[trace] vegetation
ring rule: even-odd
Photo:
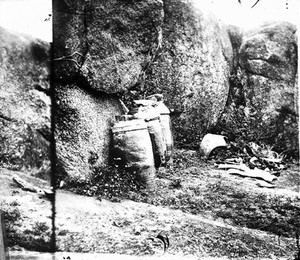
[[[75,182],[69,181],[66,188],[78,194],[90,196],[95,196],[99,199],[106,198],[116,202],[121,200],[122,198],[126,198],[130,192],[138,192],[140,186],[138,180],[134,176],[134,172],[131,172],[114,167],[110,166],[104,166],[100,167],[94,167],[93,172],[88,181],[79,185]]]
[[[270,232],[280,237],[294,237],[296,231],[300,229],[300,196],[292,197],[280,194],[264,192],[257,189],[250,189],[247,184],[248,180],[243,182],[223,176],[221,171],[213,169],[209,163],[201,160],[195,151],[177,150],[174,156],[174,165],[158,173],[157,190],[151,195],[138,192],[139,186],[131,173],[112,168],[101,169],[97,168],[93,169],[95,174],[88,184],[71,188],[74,192],[100,198],[106,198],[116,201],[129,198],[136,201],[178,209],[189,213],[203,215],[208,215],[215,219],[220,218],[225,219],[235,225]]]
[[[288,106],[283,106],[279,108],[271,115],[258,108],[263,104],[246,105],[245,95],[244,93],[247,83],[241,75],[242,73],[239,68],[236,73],[229,78],[230,84],[230,88],[226,106],[217,124],[209,129],[209,132],[218,134],[222,134],[226,136],[231,140],[240,143],[254,142],[258,144],[265,144],[273,146],[274,151],[284,154],[287,158],[299,160],[298,115]],[[236,42],[238,37],[234,36]],[[239,43],[234,43],[238,46]]]
[[[157,228],[168,228],[171,244],[169,253],[173,254],[182,253],[203,256],[207,255],[216,257],[223,256],[241,258],[294,256],[297,252],[295,234],[299,231],[300,197],[254,187],[254,182],[248,179],[237,178],[226,175],[224,171],[214,169],[213,164],[214,160],[207,161],[200,158],[197,152],[189,150],[174,150],[174,164],[157,172],[157,188],[154,194],[144,194],[139,191],[139,184],[133,173],[110,167],[104,168],[95,167],[93,176],[87,184],[69,184],[67,188],[81,194],[98,197],[100,199],[106,198],[118,203],[125,198],[158,206],[149,208],[141,204],[136,204],[139,209],[134,213],[126,217],[116,210],[122,210],[124,205],[117,203],[110,204],[118,214],[108,217],[107,212],[97,214],[93,213],[83,216],[80,211],[74,211],[78,216],[74,217],[73,221],[81,218],[85,226],[98,225],[94,218],[101,219],[105,225],[102,229],[92,234],[82,231],[74,232],[63,226],[58,226],[57,233],[60,249],[64,251],[69,250],[79,252],[91,252],[96,249],[102,252],[133,254],[156,254],[161,245],[154,245],[150,240],[144,240],[145,237],[154,235],[155,230],[147,228],[147,221],[155,224]],[[17,245],[29,250],[48,251],[50,243],[50,227],[41,219],[34,221],[30,220],[26,217],[18,200],[0,205],[6,214],[10,247]],[[160,217],[161,206],[179,210],[171,211],[166,224]],[[113,227],[122,239],[122,243],[109,233]],[[143,215],[143,225],[138,222]],[[130,202],[133,212],[135,203]],[[86,198],[82,198],[82,203],[86,203]],[[293,180],[299,182],[299,176],[295,174],[298,178]],[[73,200],[79,200],[78,196]],[[186,215],[181,212],[190,213]],[[144,209],[140,214],[139,210]],[[70,221],[67,217],[65,221]]]
[[[16,201],[9,203],[2,203],[1,208],[4,212],[5,225],[6,229],[6,234],[9,248],[15,246],[22,247],[28,250],[43,252],[47,252],[51,251],[52,247],[51,238],[51,229],[47,223],[43,222],[36,221],[31,224],[27,223],[27,217],[25,217],[23,212],[19,209],[21,205]]]

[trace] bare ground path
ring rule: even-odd
[[[99,200],[93,197],[82,196],[63,190],[57,190],[55,207],[56,211],[55,223],[56,229],[57,252],[55,259],[63,259],[66,255],[74,259],[191,259],[293,259],[296,248],[295,239],[291,237],[279,237],[273,233],[249,228],[235,223],[230,219],[220,217],[216,218],[209,212],[192,214],[183,207],[176,209],[172,206],[152,205],[147,203],[124,200],[120,202],[112,202],[105,199]],[[39,179],[17,172],[1,169],[0,180],[0,208],[9,213],[10,217],[8,235],[13,241],[9,246],[11,254],[11,259],[53,259],[53,255],[36,253],[29,250],[47,251],[50,242],[52,213],[51,208],[51,202],[38,194],[22,190],[13,183],[12,176],[16,174],[41,187],[49,187],[47,183]],[[299,165],[280,175],[275,189],[258,188],[253,180],[231,176],[205,163],[199,165],[182,165],[176,178],[181,178],[181,189],[171,189],[169,184],[173,181],[167,177],[157,179],[159,188],[166,187],[159,191],[160,196],[175,202],[184,195],[189,194],[189,202],[207,202],[204,197],[210,192],[223,187],[237,187],[250,196],[262,194],[283,196],[289,198],[298,197],[299,179],[298,173]],[[164,253],[162,242],[155,237],[160,231],[164,231],[168,234],[170,241],[170,248]],[[201,191],[196,196],[192,191]],[[206,189],[210,184],[214,189]],[[210,194],[209,198],[213,198],[215,194]],[[33,258],[28,258],[28,253]]]
[[[127,200],[120,203],[116,203],[105,200],[99,201],[93,198],[76,195],[62,191],[57,192],[57,205],[58,249],[64,251],[97,252],[104,252],[139,255],[152,254],[159,256],[163,255],[163,244],[157,239],[151,240],[161,231],[166,231],[169,235],[171,245],[167,253],[178,256],[211,257],[220,257],[225,253],[232,258],[240,256],[242,249],[250,258],[256,256],[263,258],[273,252],[277,255],[281,253],[283,257],[291,253],[289,245],[293,243],[292,239],[282,239],[279,244],[276,236],[265,232],[229,225],[221,221],[216,221],[197,215],[188,214],[178,210],[172,210],[164,207],[135,202]]]

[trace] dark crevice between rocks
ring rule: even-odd
[[[50,138],[51,133],[50,129],[49,129],[45,127],[44,128],[38,129],[36,130],[38,134],[39,133],[45,140],[45,141],[50,142],[51,140],[51,136]]]
[[[71,84],[76,84],[77,86],[83,90],[88,94],[96,98],[98,97],[107,98],[112,98],[114,97],[119,99],[123,94],[123,92],[115,93],[106,93],[105,91],[101,91],[96,89],[92,87],[84,75],[83,77],[79,72],[75,77],[73,83]]]
[[[232,61],[226,61],[230,64],[232,64],[232,67],[229,78],[229,88],[228,95],[224,111],[228,108],[234,104],[235,107],[245,106],[245,100],[243,84],[241,82],[238,76],[238,72],[241,68],[239,63],[240,57],[240,48],[242,44],[243,38],[243,34],[239,27],[233,26],[229,26],[227,30],[233,53]],[[222,53],[225,59],[226,59],[226,57],[224,51]],[[220,119],[222,116],[221,114]]]
[[[277,65],[281,63],[285,63],[279,59],[276,55],[272,55],[268,58],[252,58],[248,57],[247,60],[250,61],[263,61],[271,65]]]
[[[242,106],[246,106],[246,102],[244,94],[244,88],[238,76],[238,71],[241,69],[239,63],[239,49],[242,44],[242,34],[238,35],[236,34],[241,33],[236,31],[237,29],[233,27],[232,32],[228,31],[228,33],[230,40],[233,52],[233,60],[231,61],[226,61],[228,62],[232,62],[232,69],[229,78],[229,89],[226,104],[222,114],[220,116],[218,121],[222,118],[224,113],[228,113],[228,109],[232,108],[232,107],[236,109]],[[223,55],[226,60],[226,58],[225,54],[223,51],[222,53]]]
[[[242,84],[238,78],[237,75],[233,74],[229,77],[229,90],[227,100],[225,107],[225,108],[230,106],[234,104],[235,107],[245,106],[246,104],[246,102],[244,94],[244,89]]]
[[[228,54],[227,56],[226,53],[224,49],[220,50],[222,51],[222,55],[225,61],[229,64],[233,63],[233,61],[228,58]]]
[[[52,95],[51,94],[49,89],[44,88],[40,85],[38,84],[36,84],[32,87],[38,91],[42,92],[48,96]]]
[[[40,43],[32,42],[30,46],[31,53],[35,61],[39,61],[37,62],[42,63],[48,60],[49,56],[49,51],[44,44]]]
[[[65,77],[67,78],[63,77],[65,78],[60,77],[62,78],[56,78],[53,84],[64,85],[71,85],[75,83],[76,83],[76,76],[74,76],[70,78]],[[77,73],[79,73],[78,71]]]
[[[242,44],[242,40],[243,36],[242,32],[236,27],[232,26],[228,28],[228,33],[230,41],[232,47],[233,55],[232,61],[228,61],[224,52],[222,53],[226,61],[232,63],[229,79],[229,87],[227,99],[223,112],[220,115],[217,121],[216,125],[213,126],[208,130],[213,133],[225,135],[228,139],[232,141],[238,138],[237,134],[234,128],[239,126],[232,127],[229,121],[231,120],[235,120],[239,121],[240,113],[244,116],[243,109],[246,105],[246,100],[244,92],[244,87],[238,75],[239,70],[243,70],[240,63],[240,48]]]
[[[272,123],[270,128],[273,127],[275,136],[269,140],[274,144],[274,149],[285,154],[287,158],[294,158],[299,160],[299,145],[298,130],[291,130],[295,127],[292,126],[298,125],[299,119],[297,112],[293,111],[290,107],[286,106],[282,106],[282,107],[276,110],[278,114],[274,119]]]
[[[246,72],[248,77],[250,76],[248,75],[260,76],[269,80],[280,80],[285,81],[287,80],[280,78],[282,77],[269,77],[265,75],[261,74],[263,73],[253,72],[248,69],[249,68],[243,67],[242,70]]]
[[[18,122],[18,121],[14,119],[4,115],[0,112],[0,119],[11,122]]]

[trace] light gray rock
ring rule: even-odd
[[[116,94],[122,93],[135,86],[144,73],[144,69],[153,53],[160,43],[161,33],[161,26],[163,19],[163,4],[161,0],[125,1],[116,0],[110,1],[103,0],[99,1],[64,1],[54,1],[54,26],[56,30],[53,43],[54,57],[53,63],[56,86],[57,115],[55,118],[58,161],[58,172],[59,178],[69,177],[73,181],[86,181],[91,173],[93,166],[98,166],[109,163],[109,153],[111,142],[110,127],[116,116],[123,112]]]
[[[54,73],[56,80],[65,82],[74,80],[79,77],[95,90],[102,91],[109,93],[115,93],[124,91],[135,85],[143,71],[143,68],[154,50],[158,47],[161,35],[161,26],[163,18],[163,4],[161,0],[125,1],[118,0],[108,1],[104,0],[98,1],[54,1],[54,28],[56,28],[53,45],[54,53]]]
[[[51,102],[49,95],[49,44],[25,35],[12,33],[0,27],[0,151],[0,165],[12,169],[21,169],[38,172],[38,169],[49,169],[49,163],[50,113]]]
[[[145,95],[156,93],[163,93],[165,97],[165,102],[170,109],[174,110],[172,119],[175,138],[175,143],[180,144],[193,144],[197,147],[201,138],[207,133],[208,129],[215,125],[226,104],[229,88],[229,76],[232,68],[233,56],[232,47],[226,27],[216,17],[204,10],[199,10],[192,2],[177,0],[164,0],[164,22],[162,28],[162,48],[153,56],[152,61],[145,73],[146,74],[145,81],[141,83],[145,90]]]
[[[254,30],[245,35],[243,43],[240,49],[240,57],[239,61],[241,70],[238,75],[242,82],[247,82],[244,88],[245,105],[246,117],[249,110],[253,124],[257,126],[257,136],[271,143],[279,149],[289,151],[298,149],[298,124],[297,95],[298,91],[297,76],[297,64],[298,60],[297,53],[297,45],[296,26],[289,23],[270,23]]]
[[[118,99],[103,93],[101,94],[87,91],[82,89],[75,84],[70,85],[56,85],[56,93],[55,98],[56,102],[55,121],[55,133],[57,157],[57,178],[60,180],[66,178],[67,181],[86,182],[92,172],[92,167],[109,164],[109,157],[112,139],[111,136],[111,127],[116,115],[120,115],[122,110]]]
[[[54,64],[54,71],[56,80],[65,83],[73,82],[79,79],[93,89],[110,93],[127,93],[131,90],[129,97],[138,98],[155,93],[165,93],[166,104],[182,114],[174,120],[175,139],[180,142],[193,142],[206,133],[207,129],[216,123],[226,103],[229,86],[229,74],[232,67],[232,48],[226,27],[214,17],[206,12],[197,10],[195,5],[188,1],[176,0],[162,0],[125,1],[115,0],[113,1],[103,1],[79,3],[81,1],[55,1],[54,10],[54,26],[57,30],[54,36],[53,46],[55,55]]]

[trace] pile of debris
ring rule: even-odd
[[[207,158],[212,158],[213,156],[216,160],[215,163],[218,168],[226,170],[230,174],[253,178],[263,180],[261,181],[257,181],[257,185],[261,187],[274,188],[275,186],[274,182],[278,179],[282,170],[286,169],[286,166],[284,162],[284,155],[278,153],[272,150],[272,147],[265,145],[259,145],[253,142],[245,143],[240,146],[233,142],[227,142],[225,136],[212,134],[207,134],[203,139],[200,145],[200,153]]]
[[[17,175],[14,175],[12,179],[22,190],[32,192],[51,200],[55,199],[54,198],[54,192],[52,187],[48,188],[42,188],[38,186],[36,186],[29,182]]]

